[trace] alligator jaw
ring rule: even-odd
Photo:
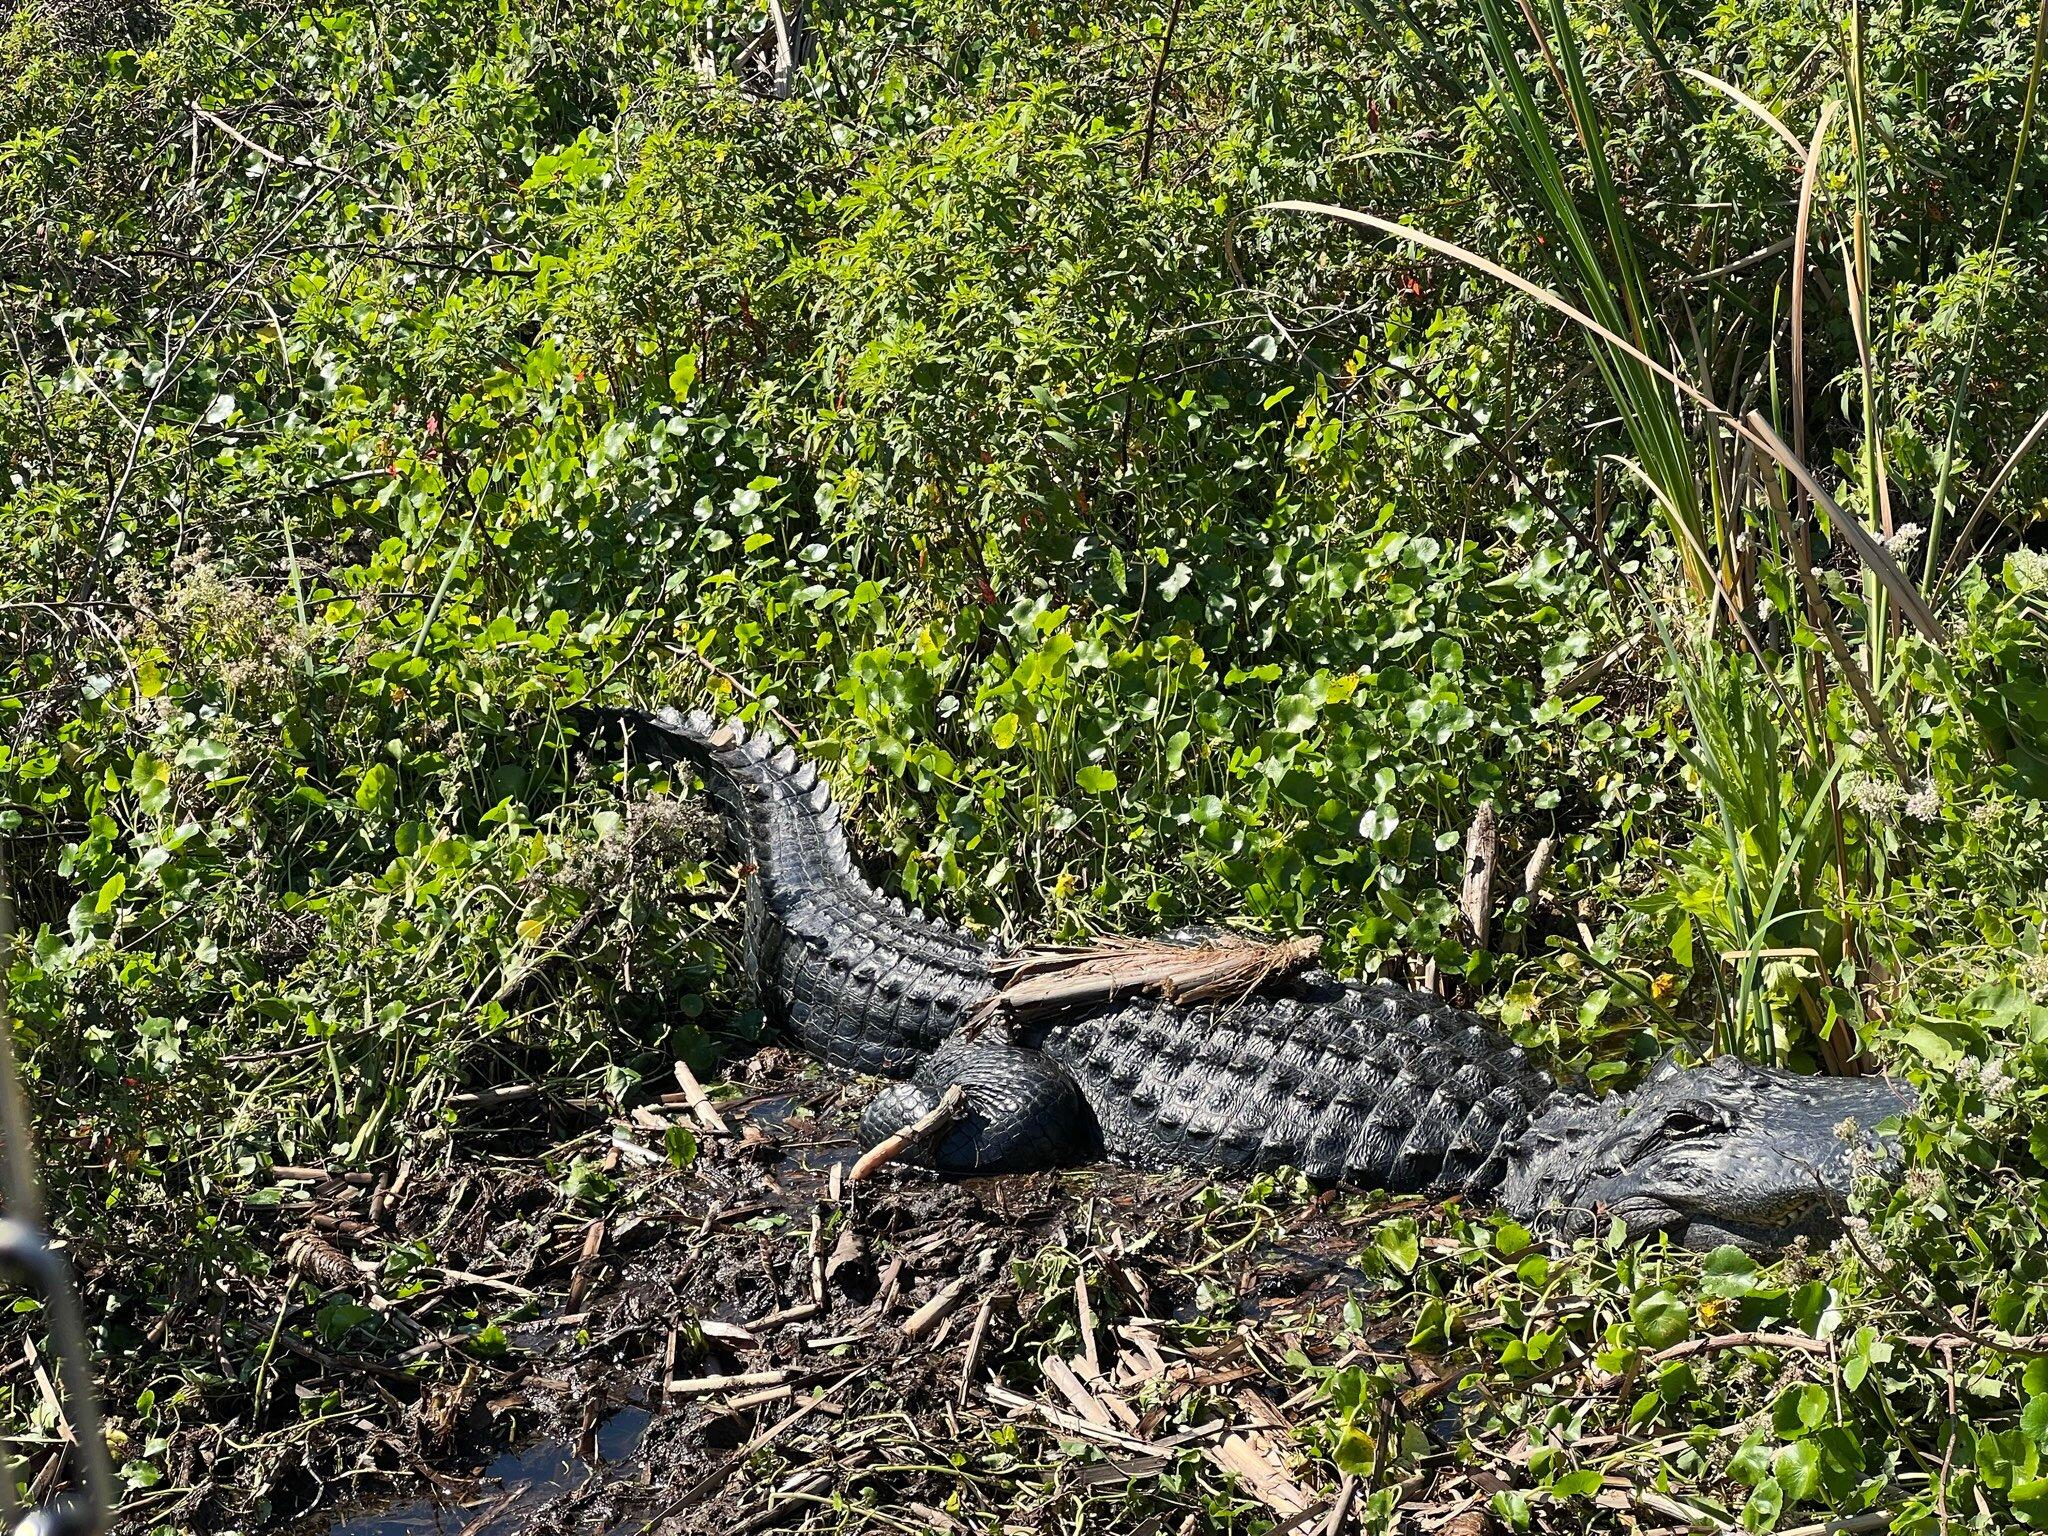
[[[1839,1232],[1865,1148],[1881,1163],[1892,1155],[1868,1134],[1911,1106],[1906,1090],[1884,1078],[1822,1079],[1759,1068],[1725,1057],[1689,1071],[1666,1066],[1638,1091],[1597,1103],[1580,1098],[1559,1101],[1526,1131],[1501,1191],[1501,1204],[1517,1217],[1566,1237],[1592,1235],[1617,1218],[1634,1233],[1663,1231],[1688,1248],[1709,1249],[1726,1243],[1757,1253],[1774,1251],[1801,1237],[1825,1238]]]

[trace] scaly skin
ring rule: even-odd
[[[854,870],[835,806],[814,768],[710,716],[589,711],[597,735],[624,734],[637,757],[687,761],[701,771],[747,864],[746,965],[771,1021],[826,1062],[899,1079],[872,1104],[863,1128],[876,1139],[918,1119],[952,1083],[965,1089],[968,1111],[922,1153],[936,1168],[957,1173],[1047,1167],[1103,1155],[1134,1165],[1249,1170],[1293,1166],[1317,1180],[1436,1195],[1495,1196],[1512,1214],[1567,1234],[1586,1234],[1607,1216],[1702,1247],[1728,1241],[1759,1252],[1835,1228],[1853,1169],[1840,1121],[1870,1126],[1909,1107],[1904,1091],[1881,1079],[1808,1079],[1725,1060],[1692,1071],[1664,1070],[1638,1092],[1597,1102],[1561,1089],[1481,1020],[1424,994],[1309,975],[1285,993],[1190,1007],[1142,997],[1113,1002],[1044,1024],[962,1031],[963,1021],[993,989],[986,948],[968,935],[880,896]]]
[[[903,1077],[959,1027],[965,1014],[992,991],[983,944],[879,894],[854,869],[829,787],[792,750],[699,715],[590,711],[602,735],[625,729],[638,757],[686,761],[701,770],[733,843],[748,863],[745,965],[770,1019],[810,1052],[835,1065],[891,1077]]]
[[[1056,1025],[1034,1043],[1067,1071],[1096,1115],[1109,1156],[1132,1165],[1235,1169],[1295,1167],[1314,1179],[1405,1192],[1484,1194],[1501,1180],[1512,1143],[1556,1089],[1523,1055],[1471,1016],[1399,988],[1347,986],[1317,974],[1291,994],[1186,1009],[1142,998]]]

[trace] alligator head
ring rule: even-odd
[[[1502,1205],[1515,1215],[1568,1237],[1589,1235],[1614,1218],[1635,1232],[1663,1231],[1694,1250],[1730,1244],[1755,1252],[1773,1251],[1802,1236],[1825,1237],[1837,1233],[1851,1193],[1858,1145],[1891,1156],[1871,1134],[1878,1124],[1905,1111],[1912,1102],[1903,1087],[1880,1077],[1820,1078],[1755,1067],[1725,1056],[1697,1069],[1665,1065],[1639,1090],[1597,1102],[1576,1098],[1560,1101],[1526,1131],[1501,1191]]]

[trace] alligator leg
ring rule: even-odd
[[[966,1109],[927,1146],[911,1150],[906,1159],[949,1173],[1019,1172],[1090,1160],[1100,1155],[1101,1137],[1094,1117],[1066,1069],[1041,1052],[1017,1045],[991,1029],[972,1037],[951,1036],[921,1063],[913,1079],[888,1086],[869,1106],[862,1118],[862,1135],[871,1144],[913,1124],[931,1110],[948,1087],[957,1084],[966,1092]]]

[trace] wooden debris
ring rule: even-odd
[[[452,1094],[446,1102],[452,1107],[487,1108],[536,1096],[541,1092],[539,1085],[532,1083],[518,1083]]]
[[[868,1150],[858,1159],[847,1176],[848,1184],[861,1182],[883,1166],[901,1156],[912,1147],[950,1123],[965,1105],[965,1090],[955,1083],[949,1086],[931,1110],[911,1125],[896,1131]]]
[[[1498,861],[1498,837],[1495,807],[1490,800],[1480,805],[1467,835],[1465,851],[1465,872],[1459,910],[1473,949],[1484,951],[1490,947],[1492,897],[1495,871]]]
[[[442,1266],[427,1272],[450,1284],[471,1286],[495,1291],[525,1300],[533,1299],[539,1294],[528,1288],[500,1278]]]
[[[1320,952],[1321,939],[1313,936],[1269,942],[1226,936],[1196,946],[1141,939],[1106,938],[1088,947],[1038,947],[992,961],[991,973],[1000,988],[970,1014],[965,1026],[972,1029],[999,1018],[1039,1019],[1145,992],[1179,1003],[1236,1002],[1312,964]]]
[[[1140,1429],[1143,1419],[1124,1398],[1114,1391],[1102,1386],[1098,1386],[1092,1389],[1095,1397],[1126,1429],[1135,1432]]]
[[[891,1258],[878,1280],[876,1295],[870,1309],[871,1315],[878,1319],[886,1316],[896,1302],[907,1260],[899,1254]]]
[[[1085,1271],[1077,1271],[1074,1283],[1077,1328],[1082,1345],[1083,1372],[1092,1379],[1099,1378],[1102,1374],[1097,1344],[1095,1320]]]
[[[1106,1429],[1115,1428],[1115,1422],[1111,1414],[1083,1385],[1071,1367],[1057,1356],[1049,1356],[1041,1362],[1041,1369],[1047,1381],[1088,1421]]]
[[[1356,1496],[1357,1480],[1356,1475],[1346,1475],[1343,1479],[1337,1496],[1331,1508],[1329,1516],[1323,1526],[1323,1536],[1338,1536],[1346,1521]]]
[[[642,1167],[662,1166],[668,1162],[666,1155],[641,1146],[630,1139],[629,1129],[622,1123],[613,1129],[610,1139],[612,1153]]]
[[[758,1333],[794,1322],[807,1320],[818,1315],[823,1309],[819,1302],[807,1301],[773,1311],[750,1321],[744,1325],[750,1332]]]
[[[729,1128],[685,1062],[678,1060],[674,1064],[674,1074],[687,1105],[703,1129],[711,1134],[722,1136],[730,1134]]]
[[[1172,1464],[1169,1457],[1156,1455],[1143,1455],[1124,1460],[1108,1457],[1098,1464],[1082,1467],[1067,1479],[1073,1487],[1084,1490],[1114,1483],[1128,1482],[1154,1477]]]
[[[1257,1498],[1283,1520],[1291,1520],[1308,1509],[1312,1501],[1308,1492],[1279,1466],[1259,1442],[1271,1439],[1263,1434],[1255,1438],[1233,1432],[1203,1454],[1218,1468],[1235,1477]]]
[[[580,1252],[572,1277],[565,1308],[571,1312],[578,1310],[596,1269],[596,1262],[605,1241],[607,1225],[602,1218],[590,1222],[585,1230]]]
[[[857,1343],[872,1337],[871,1330],[862,1329],[828,1336],[809,1336],[800,1340],[800,1347],[810,1350],[827,1350]]]
[[[950,1282],[914,1312],[900,1327],[906,1339],[917,1340],[927,1333],[957,1306],[965,1292],[970,1280],[970,1276],[962,1275]]]
[[[985,1346],[987,1332],[999,1299],[994,1293],[984,1297],[979,1307],[967,1344],[956,1401],[958,1407],[965,1408],[970,1403],[973,1380],[978,1371]]]
[[[364,1277],[346,1256],[318,1236],[307,1234],[296,1239],[287,1250],[287,1260],[294,1269],[319,1284],[336,1290],[355,1291],[363,1285]]]
[[[1155,1454],[1162,1448],[1153,1442],[1130,1434],[1104,1427],[1078,1415],[1065,1412],[1022,1395],[991,1381],[983,1386],[982,1393],[987,1400],[1018,1413],[1035,1415],[1054,1427],[1085,1441],[1143,1455]]]
[[[667,1392],[674,1396],[697,1396],[729,1391],[740,1391],[785,1385],[792,1373],[781,1368],[760,1371],[671,1380],[666,1385]]]
[[[793,1397],[794,1388],[788,1385],[778,1385],[746,1393],[726,1400],[719,1405],[722,1411],[736,1413]]]

